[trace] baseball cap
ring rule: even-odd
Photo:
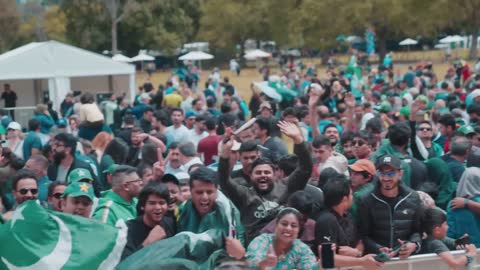
[[[21,131],[21,125],[17,122],[10,122],[7,127],[7,131],[9,129],[17,130]]]
[[[165,183],[169,182],[173,182],[174,183],[178,186],[180,185],[180,182],[178,178],[173,174],[167,173],[168,174],[164,174],[161,179],[161,182]]]
[[[465,125],[461,126],[458,130],[460,133],[461,131],[464,135],[473,134],[471,133],[475,134],[476,133],[473,127],[469,125]]]
[[[380,168],[382,166],[386,165],[398,170],[401,169],[401,160],[397,157],[393,155],[389,155],[387,154],[377,159],[377,161],[376,168]]]
[[[94,180],[91,174],[87,169],[82,168],[78,168],[71,171],[67,178],[67,183],[69,184],[77,182],[85,182],[81,180],[88,180],[92,181]]]
[[[188,111],[185,115],[185,119],[187,119],[191,117],[195,117],[198,115],[193,111]]]
[[[349,164],[350,169],[354,171],[359,172],[365,171],[372,175],[376,174],[375,173],[375,166],[372,161],[371,161],[367,159],[359,159],[361,160],[357,160],[354,164],[350,165]]]
[[[114,174],[116,169],[117,169],[119,165],[117,164],[114,164],[110,165],[107,169],[102,172],[105,174]]]
[[[66,120],[62,118],[63,119],[59,119],[56,124],[57,124],[58,127],[65,127],[67,126],[67,122]]]
[[[82,182],[74,182],[69,184],[65,190],[63,196],[61,197],[65,198],[66,196],[70,196],[75,198],[77,197],[84,196],[88,197],[93,203],[93,201],[95,197],[93,187],[91,184]]]

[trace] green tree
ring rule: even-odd
[[[117,32],[118,24],[127,17],[133,13],[139,8],[138,3],[134,0],[99,0],[104,6],[107,14],[110,21],[111,27],[111,50],[112,54],[118,54],[118,43]]]
[[[47,8],[44,14],[43,27],[48,39],[53,40],[64,42],[66,41],[66,17],[65,13],[61,10],[59,6],[55,5]]]
[[[17,38],[18,32],[20,25],[20,21],[19,14],[14,1],[8,0],[0,0],[0,45],[0,53],[1,53],[11,48]]]

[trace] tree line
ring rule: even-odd
[[[115,52],[119,50],[128,55],[134,55],[141,49],[157,50],[168,56],[173,54],[183,43],[195,41],[208,41],[213,51],[219,50],[234,53],[237,45],[242,46],[247,39],[275,41],[280,48],[305,48],[326,50],[335,45],[335,38],[341,34],[354,34],[362,36],[367,28],[374,30],[377,50],[381,59],[388,50],[387,45],[388,40],[410,37],[435,38],[443,34],[459,34],[472,35],[474,40],[468,57],[477,58],[477,39],[480,28],[480,0],[432,0],[428,1],[406,0],[399,1],[391,0],[223,0],[31,0],[21,6],[10,0],[0,0],[0,30],[0,52],[34,41],[41,41],[53,39],[98,52],[105,50]]]

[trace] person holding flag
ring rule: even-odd
[[[90,218],[92,207],[95,197],[92,185],[91,184],[77,181],[69,184],[65,190],[63,196],[61,203],[61,208],[63,213],[69,213],[69,214],[81,216],[86,218]]]

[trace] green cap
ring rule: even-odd
[[[465,120],[461,118],[457,118],[456,117],[455,122],[457,125],[457,127],[460,127],[465,126]]]
[[[93,203],[93,201],[95,197],[93,187],[91,184],[82,182],[74,182],[70,184],[69,184],[65,190],[63,195],[64,199],[66,196],[70,196],[75,198],[77,197],[84,196],[88,197]]]
[[[382,112],[390,112],[392,110],[392,106],[391,106],[390,102],[386,101],[383,101],[380,105],[380,109],[378,109]]]
[[[414,100],[418,100],[424,103],[424,104],[428,104],[429,102],[428,98],[426,98],[428,97],[424,95],[420,95]]]
[[[399,114],[404,116],[405,117],[409,117],[409,116],[411,112],[410,108],[405,106],[406,107],[402,107],[399,112]]]
[[[82,168],[78,168],[71,171],[67,178],[67,184],[73,183],[76,182],[86,182],[81,180],[89,180],[89,182],[92,182],[94,180],[89,170]]]
[[[476,133],[473,127],[469,125],[465,125],[461,126],[458,130],[460,133],[461,131],[464,135],[473,134],[471,133]]]
[[[111,164],[113,165],[110,165],[107,169],[102,172],[106,174],[109,173],[107,174],[112,174],[112,176],[115,172],[115,170],[121,165],[115,164]]]

